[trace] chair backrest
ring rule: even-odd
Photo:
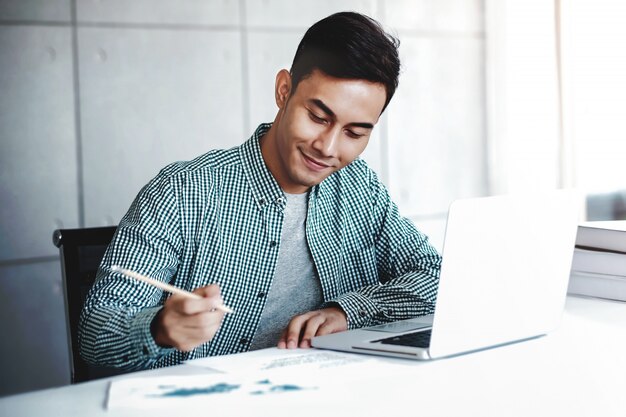
[[[68,342],[71,370],[71,382],[75,383],[124,373],[116,369],[88,365],[80,356],[78,346],[78,330],[79,318],[88,292],[94,282],[97,270],[107,247],[111,241],[116,229],[115,226],[106,227],[75,229],[58,229],[53,232],[53,243],[59,248],[63,280],[65,309],[68,334]]]

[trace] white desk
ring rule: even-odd
[[[569,297],[561,326],[550,335],[529,341],[448,359],[430,362],[416,362],[405,360],[379,359],[404,363],[407,371],[395,377],[370,378],[294,406],[284,404],[278,395],[273,402],[232,403],[225,409],[215,409],[208,400],[205,407],[184,415],[221,416],[241,415],[264,416],[334,416],[338,415],[385,416],[397,411],[419,416],[626,416],[626,303]],[[108,383],[107,379],[0,398],[0,416],[122,416],[141,415],[156,416],[177,414],[171,410],[143,412],[136,410],[118,410],[108,411],[104,408]],[[140,375],[155,375],[205,372],[199,368],[183,365],[166,369],[141,372]]]

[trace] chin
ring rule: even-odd
[[[304,187],[310,188],[322,182],[326,177],[320,178],[315,178],[307,177],[309,178],[303,177],[299,177],[297,181],[298,184]]]

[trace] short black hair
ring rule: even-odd
[[[296,89],[298,84],[316,69],[332,77],[350,79],[360,79],[383,84],[386,90],[386,100],[383,110],[387,107],[397,88],[400,69],[400,61],[398,52],[399,40],[386,32],[378,22],[368,16],[354,12],[339,12],[322,19],[308,29],[299,44],[290,71],[292,79],[292,94]]]

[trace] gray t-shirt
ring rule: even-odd
[[[307,244],[305,230],[308,202],[308,193],[302,194],[286,194],[287,199],[278,260],[273,281],[254,337],[251,343],[250,350],[259,349],[276,346],[282,332],[293,317],[319,308],[323,301],[322,291],[320,282],[315,272],[312,258]]]

